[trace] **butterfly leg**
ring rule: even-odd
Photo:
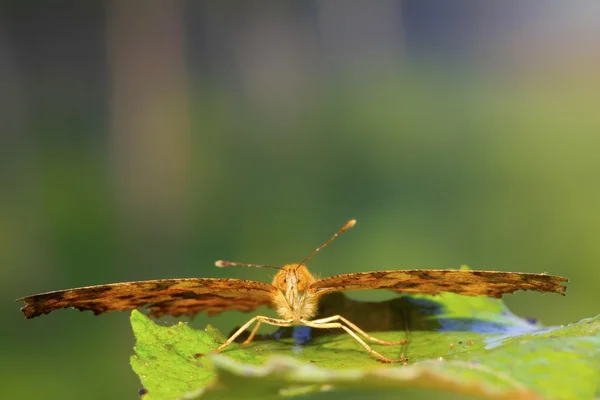
[[[258,321],[248,337],[241,345],[244,346],[248,345],[253,339],[262,323],[261,321]]]
[[[366,343],[353,331],[348,327],[344,325],[339,322],[331,322],[321,323],[315,321],[308,321],[302,320],[301,322],[305,325],[313,328],[326,329],[331,329],[340,328],[345,330],[349,334],[365,348],[368,352],[376,357],[380,360],[387,363],[406,362],[407,360],[402,353],[401,359],[391,359],[384,356],[376,351],[372,348]]]
[[[391,345],[406,344],[407,340],[405,339],[397,341],[385,341],[374,337],[368,334],[344,317],[340,315],[333,316],[310,321],[316,323],[327,323],[335,321],[341,321],[347,325],[356,332],[358,333],[368,340],[378,344],[387,345]]]
[[[255,322],[258,321],[257,326],[258,326],[262,323],[278,326],[288,327],[293,325],[293,320],[286,320],[278,319],[262,316],[256,316],[250,320],[239,329],[224,343],[215,350],[214,353],[218,353],[227,347],[242,333]],[[256,332],[257,328],[254,328],[252,332],[250,337],[243,343],[245,345],[249,343],[253,337]]]

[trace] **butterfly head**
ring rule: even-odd
[[[273,280],[273,285],[280,290],[289,308],[292,313],[301,312],[305,307],[306,300],[310,285],[310,284],[316,280],[304,265],[296,264],[289,264],[284,266],[282,270],[276,274]]]
[[[305,292],[308,288],[309,284],[316,280],[304,265],[294,264],[288,264],[283,267],[281,271],[276,274],[273,281],[273,285],[286,294],[296,292],[300,293]]]

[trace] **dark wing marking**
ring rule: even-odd
[[[193,315],[206,310],[210,316],[229,310],[251,311],[262,305],[271,306],[271,296],[278,290],[272,285],[252,280],[208,278],[186,278],[127,282],[77,288],[50,292],[24,297],[17,300],[27,302],[21,309],[27,318],[32,318],[60,308],[74,307],[82,311],[90,310],[96,315],[110,311],[127,310],[148,306],[151,315],[158,317],[165,315]]]
[[[379,271],[344,274],[317,280],[311,284],[310,288],[320,294],[345,290],[378,289],[389,289],[397,292],[410,293],[435,294],[441,292],[451,292],[464,295],[476,296],[480,295],[499,298],[504,294],[522,290],[531,290],[543,292],[552,292],[564,294],[566,288],[563,283],[568,282],[568,278],[543,274],[491,271],[463,270],[397,270]]]

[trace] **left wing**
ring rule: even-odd
[[[277,290],[273,285],[251,280],[213,278],[184,278],[125,282],[55,291],[24,297],[17,300],[27,303],[21,308],[27,319],[48,313],[56,309],[73,307],[83,311],[88,309],[96,315],[110,311],[127,310],[148,306],[151,315],[157,317],[168,315],[176,316],[185,315],[192,316],[205,310],[210,316],[228,310],[251,311],[262,305],[271,306],[271,297]]]
[[[563,283],[567,282],[568,278],[542,274],[494,271],[423,269],[413,270],[396,270],[365,272],[338,275],[317,280],[310,285],[310,290],[315,290],[318,295],[322,294],[346,290],[385,289],[406,293],[436,294],[442,292],[451,292],[464,295],[497,297],[520,290],[528,290],[559,293],[564,295],[566,288]]]

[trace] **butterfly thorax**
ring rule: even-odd
[[[279,291],[273,299],[274,305],[277,312],[283,319],[291,319],[295,321],[312,318],[317,313],[317,296],[310,288],[310,284],[316,280],[304,265],[292,264],[288,264],[275,276],[272,283]]]

